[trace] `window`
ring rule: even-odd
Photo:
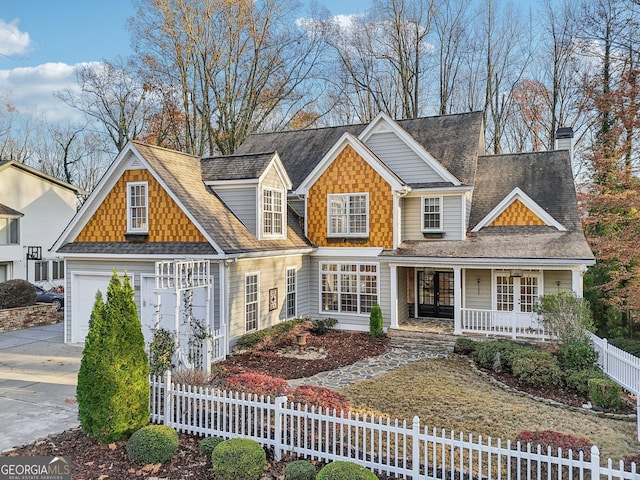
[[[63,279],[64,277],[64,260],[53,260],[52,263],[52,279],[54,280]]]
[[[283,192],[279,190],[264,188],[263,191],[263,234],[266,236],[281,236],[284,232],[284,217]]]
[[[378,300],[378,273],[376,264],[350,264],[342,263],[338,264],[322,263],[321,268],[321,311],[326,312],[365,314],[370,313],[373,306]]]
[[[2,217],[0,220],[0,245],[12,245],[19,244],[19,218]]]
[[[535,313],[541,289],[541,277],[537,272],[532,272],[519,277],[514,277],[507,273],[498,273],[496,276],[496,309],[499,311],[513,311],[523,313]]]
[[[48,263],[47,259],[42,261],[35,261],[34,266],[35,264],[35,276],[34,278],[36,282],[49,280],[48,273]]]
[[[286,269],[286,318],[294,318],[297,313],[297,301],[296,297],[297,283],[297,273],[295,267],[291,267]]]
[[[328,195],[328,219],[329,236],[368,236],[368,194],[360,194]]]
[[[128,232],[135,233],[148,233],[148,187],[146,182],[127,183],[127,223]]]
[[[422,222],[422,227],[423,231],[442,231],[442,197],[423,197]]]
[[[257,330],[258,326],[259,302],[259,279],[257,273],[245,275],[245,332],[249,332]]]

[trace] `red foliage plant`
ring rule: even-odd
[[[329,389],[322,387],[303,385],[287,392],[288,400],[295,404],[306,404],[310,406],[320,407],[330,411],[336,410],[337,412],[349,410],[349,404],[344,396]]]
[[[531,444],[532,450],[535,450],[539,444],[543,452],[546,452],[547,447],[551,447],[551,453],[556,455],[558,448],[562,448],[562,452],[567,452],[570,448],[577,457],[578,451],[584,451],[584,460],[589,460],[593,443],[587,439],[576,437],[571,435],[549,430],[535,432],[526,431],[520,432],[516,437],[515,441],[521,443],[521,450],[525,450],[527,442]]]
[[[250,393],[260,396],[279,396],[284,394],[289,387],[288,383],[283,379],[261,374],[247,372],[230,376],[225,379],[226,386],[230,389],[246,393]]]

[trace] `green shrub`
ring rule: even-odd
[[[174,456],[178,449],[179,440],[176,430],[171,427],[163,425],[148,425],[134,432],[127,442],[126,449],[128,457],[132,462],[143,465],[149,464],[164,463],[168,461]]]
[[[154,333],[153,338],[150,344],[149,349],[150,373],[153,375],[159,376],[163,375],[166,371],[170,370],[174,367],[172,360],[176,346],[176,339],[174,333],[165,329],[159,328]]]
[[[226,440],[222,437],[213,436],[204,438],[199,441],[199,450],[202,455],[210,459],[212,453],[216,446]]]
[[[290,332],[297,326],[305,322],[305,319],[294,319],[282,322],[271,327],[244,335],[238,339],[235,345],[235,349],[244,350],[258,348],[272,338],[283,335]]]
[[[537,387],[548,385],[558,385],[562,383],[563,377],[562,371],[558,363],[557,358],[547,351],[538,349],[528,349],[519,351],[512,359],[512,373],[521,383]]]
[[[374,337],[379,338],[384,336],[383,323],[383,318],[381,309],[379,304],[375,303],[372,308],[370,313],[369,328],[370,334]]]
[[[34,285],[27,281],[22,279],[13,279],[0,283],[0,309],[14,308],[28,306],[36,304],[36,294]]]
[[[337,319],[329,318],[323,319],[316,319],[312,320],[310,330],[312,334],[319,335],[323,335],[334,329],[338,322]]]
[[[456,341],[454,345],[454,353],[462,355],[470,355],[474,354],[476,347],[479,342],[476,341],[469,338],[459,337]]]
[[[511,372],[512,370],[512,360],[514,356],[522,351],[531,349],[533,347],[528,347],[522,346],[516,343],[505,340],[498,340],[487,342],[478,342],[475,347],[473,354],[474,359],[479,367],[489,370]]]
[[[299,460],[288,463],[285,467],[285,471],[284,480],[315,480],[316,476],[316,470],[314,465],[307,461],[303,460]]]
[[[634,355],[640,357],[640,340],[635,339],[623,338],[615,338],[609,340],[609,343],[614,346]]]
[[[608,378],[593,378],[588,381],[588,390],[589,398],[592,404],[602,407],[605,410],[615,410],[620,407],[622,400],[622,389],[618,384]]]
[[[246,334],[241,337],[236,341],[235,348],[241,350],[248,349],[252,349],[265,340],[268,336],[267,330],[258,330],[258,331]]]
[[[577,391],[583,394],[588,394],[588,380],[595,378],[609,378],[597,368],[593,367],[587,369],[565,372],[565,383],[568,387]]]
[[[590,341],[586,339],[579,340],[577,339],[570,339],[561,344],[558,356],[560,365],[565,372],[570,371],[577,371],[592,368],[597,361],[598,355]]]
[[[89,322],[89,329],[86,339],[78,375],[76,392],[78,404],[78,418],[84,432],[94,436],[100,443],[128,438],[131,433],[148,424],[149,413],[149,365],[143,336],[134,298],[134,290],[126,274],[122,283],[115,270],[108,287],[106,304],[102,299],[102,293],[98,290]]]
[[[257,480],[261,477],[266,465],[266,453],[260,444],[254,440],[243,438],[233,438],[219,443],[214,449],[211,456],[213,470],[216,480]]]
[[[378,477],[374,473],[362,466],[351,462],[341,461],[335,461],[323,467],[317,475],[315,480],[378,480]]]
[[[576,297],[572,292],[563,291],[556,294],[543,295],[539,299],[539,305],[538,312],[541,316],[541,321],[544,327],[549,331],[557,335],[562,344],[571,339],[581,340],[587,337],[587,333],[594,330],[594,326],[589,302],[585,299]]]

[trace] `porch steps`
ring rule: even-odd
[[[420,331],[401,329],[393,329],[389,330],[390,339],[389,349],[399,349],[409,351],[418,351],[432,354],[435,356],[445,356],[453,353],[454,345],[457,337],[451,334],[439,333],[424,331]]]

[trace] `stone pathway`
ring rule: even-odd
[[[310,385],[324,387],[331,389],[339,389],[360,381],[374,378],[395,369],[417,361],[435,358],[444,358],[452,353],[455,340],[446,335],[429,334],[417,332],[392,331],[389,347],[386,352],[378,356],[365,359],[344,367],[326,372],[322,372],[310,377],[287,381],[293,388],[302,385]]]

